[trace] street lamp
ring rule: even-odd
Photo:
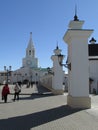
[[[68,61],[66,61],[66,64],[61,63],[63,62],[64,55],[60,54],[56,56],[58,56],[58,61],[60,65],[65,67],[69,69],[71,72],[71,63],[68,63]]]
[[[47,68],[48,74],[54,75],[54,73],[50,68],[50,67]]]
[[[8,85],[8,82],[9,78],[8,80],[11,70],[12,67],[10,65],[8,69],[5,65],[4,67],[5,72],[6,70],[6,74],[7,78],[5,79],[8,81],[6,81]]]

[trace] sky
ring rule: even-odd
[[[28,44],[30,36],[30,32],[32,32],[32,37],[36,53],[36,58],[37,56],[39,64],[38,66],[43,68],[52,67],[53,61],[52,63],[51,57],[54,53],[53,51],[56,47],[58,42],[58,47],[62,50],[62,54],[66,56],[64,62],[66,62],[67,52],[67,44],[63,41],[63,37],[68,28],[68,25],[71,19],[72,21],[75,14],[75,5],[77,5],[77,13],[79,20],[84,20],[85,22],[83,28],[86,29],[94,29],[93,33],[88,41],[88,43],[92,36],[93,37],[97,40],[98,40],[98,1],[96,0],[84,0],[86,1],[78,0],[0,0],[0,70],[4,70],[4,66],[8,66],[6,67],[12,66],[12,70],[20,69],[18,68],[22,67],[22,58],[24,58],[26,54],[26,48]]]

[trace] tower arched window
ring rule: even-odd
[[[29,55],[31,55],[31,50],[29,50]]]

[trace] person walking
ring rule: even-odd
[[[6,104],[7,101],[7,97],[10,92],[8,84],[6,83],[3,88],[2,91],[2,101],[3,99]]]
[[[19,94],[21,91],[20,87],[19,86],[17,82],[14,89],[15,93],[14,94],[14,99],[13,100],[15,101],[17,97],[17,100],[19,100]]]

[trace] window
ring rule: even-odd
[[[31,50],[29,50],[29,55],[31,55]]]

